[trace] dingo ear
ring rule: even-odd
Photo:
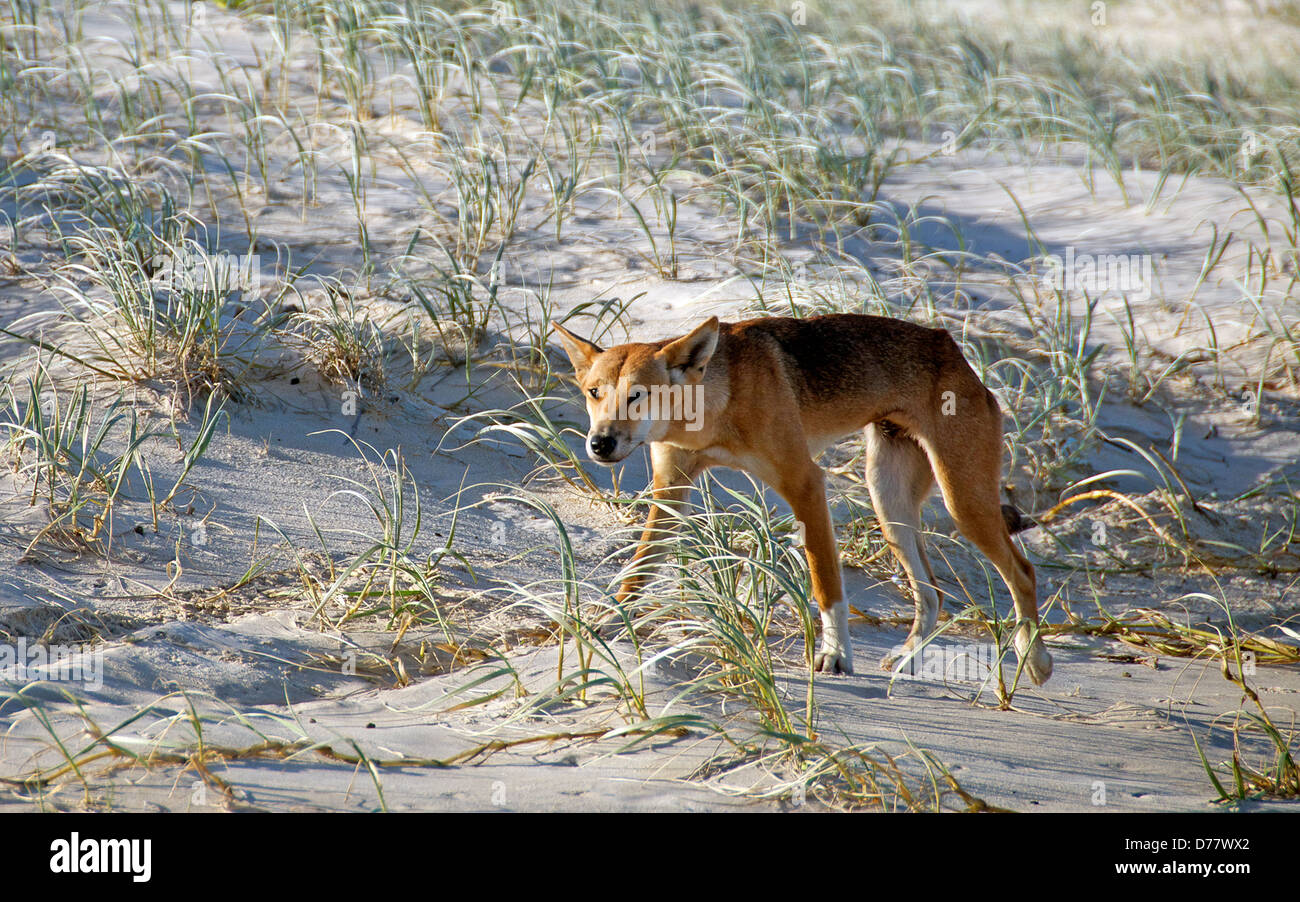
[[[680,369],[697,379],[703,376],[704,370],[716,350],[719,334],[719,321],[715,315],[684,337],[674,340],[663,348],[660,353],[669,369]]]
[[[553,324],[552,328],[558,334],[575,371],[578,381],[583,379],[596,357],[603,353],[603,349],[593,343],[570,332],[558,324]]]

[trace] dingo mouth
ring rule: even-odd
[[[616,448],[615,452],[607,455],[599,455],[588,447],[588,456],[594,462],[603,466],[612,466],[623,461],[635,451],[643,442],[637,441],[627,445],[625,449],[621,447]]]

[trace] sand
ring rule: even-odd
[[[630,213],[604,195],[583,195],[559,244],[541,217],[544,202],[534,181],[509,256],[500,299],[514,320],[493,322],[472,372],[442,363],[414,387],[395,379],[357,407],[292,350],[267,354],[268,371],[245,402],[231,401],[207,452],[189,476],[193,508],[165,511],[157,525],[137,485],[119,507],[105,554],[29,542],[42,517],[21,474],[0,476],[0,638],[55,641],[95,658],[96,680],[40,681],[0,702],[0,777],[16,781],[63,763],[50,731],[70,750],[92,744],[92,724],[127,749],[175,755],[145,764],[100,760],[39,788],[0,785],[0,809],[216,810],[781,810],[825,807],[834,800],[790,794],[780,767],[708,768],[731,749],[717,733],[698,728],[629,745],[624,712],[608,697],[534,708],[560,668],[557,646],[531,640],[546,618],[508,601],[510,584],[554,586],[561,573],[554,524],[516,497],[523,487],[559,512],[585,585],[606,586],[625,557],[628,519],[544,472],[531,452],[508,434],[470,444],[485,421],[465,416],[517,403],[522,395],[490,363],[506,361],[544,284],[557,317],[594,299],[630,301],[625,325],[606,340],[675,335],[708,315],[754,316],[756,283],[725,256],[730,227],[683,182],[677,280],[654,272],[652,247]],[[1056,676],[1044,687],[1020,686],[1008,711],[974,681],[894,681],[874,663],[904,637],[910,601],[881,569],[845,568],[849,602],[864,615],[851,625],[858,673],[815,679],[816,729],[823,740],[899,753],[923,748],[986,804],[1023,811],[1205,811],[1214,797],[1191,737],[1217,762],[1232,754],[1227,723],[1244,700],[1210,657],[1177,658],[1100,636],[1050,636]],[[1016,160],[971,149],[944,155],[917,143],[881,189],[888,205],[956,223],[970,252],[1022,263],[1036,255],[1026,219],[1047,253],[1151,255],[1159,284],[1133,307],[1152,368],[1206,343],[1206,316],[1188,310],[1213,223],[1240,238],[1196,296],[1237,365],[1223,376],[1243,399],[1268,343],[1235,281],[1247,242],[1268,243],[1234,186],[1203,176],[1167,188],[1149,207],[1155,173],[1128,174],[1129,202],[1103,174],[1089,191],[1081,158],[1069,151]],[[1293,390],[1268,390],[1255,409],[1211,397],[1209,368],[1192,366],[1141,407],[1118,391],[1126,364],[1116,296],[1101,297],[1090,342],[1101,350],[1095,370],[1116,380],[1097,418],[1106,434],[1170,451],[1176,416],[1185,416],[1177,457],[1180,474],[1211,511],[1196,527],[1205,541],[1257,541],[1265,518],[1279,529],[1287,512],[1229,500],[1266,481],[1299,476],[1300,410]],[[445,633],[428,621],[401,631],[381,612],[337,627],[338,604],[320,609],[300,579],[361,551],[376,519],[344,479],[370,480],[375,461],[397,448],[425,510],[415,552],[431,555],[456,531],[435,579],[441,607],[462,641],[502,652],[502,658],[466,665],[435,649]],[[1104,576],[1099,593],[1111,615],[1141,607],[1224,628],[1223,599],[1243,627],[1294,648],[1295,634],[1278,629],[1300,610],[1292,575],[1171,567]],[[321,166],[319,204],[303,214],[291,148],[282,141],[271,148],[276,190],[246,197],[267,248],[278,243],[321,274],[360,266],[351,198],[338,167]],[[960,303],[942,266],[902,269],[897,246],[861,240],[856,248],[900,295],[911,272],[932,280],[943,319],[1026,343],[1030,331],[993,266],[974,263]],[[418,119],[385,103],[372,125],[377,173],[366,194],[366,225],[380,257],[400,256],[414,223],[428,220],[408,172],[393,164],[395,148],[420,148]],[[59,306],[39,282],[59,248],[30,229],[14,244],[22,274],[0,277],[0,318],[7,324]],[[1045,528],[1020,536],[1038,569],[1050,623],[1064,623],[1063,597],[1083,619],[1098,617],[1085,577],[1051,568],[1057,545]],[[653,713],[690,711],[752,737],[752,719],[715,699],[676,699],[687,672],[647,673]],[[1121,506],[1068,510],[1051,526],[1083,555],[1100,521],[1128,548],[1150,533]],[[1296,668],[1261,665],[1249,680],[1281,726],[1294,722],[1300,682]],[[1157,488],[1134,450],[1114,441],[1092,448],[1078,476],[1118,469],[1144,470],[1108,483],[1139,495]],[[270,41],[230,13],[209,6],[210,36],[230,58],[248,61]],[[777,684],[792,709],[801,711],[809,677],[793,653],[777,667]],[[131,390],[143,417],[162,425],[176,400],[148,387]],[[216,780],[203,780],[194,765],[193,713],[204,716],[203,742],[228,752],[206,763]],[[834,478],[837,517],[845,529],[845,500],[869,503],[850,466]],[[1026,511],[1046,511],[1060,494],[1015,474]],[[121,3],[90,11],[90,32],[122,38]],[[159,481],[180,472],[175,442],[155,440],[151,464]],[[935,253],[955,248],[950,229],[929,221],[912,237]],[[619,469],[624,496],[645,488],[647,463],[641,451]],[[110,162],[93,148],[60,148],[40,164]],[[584,417],[569,385],[548,409],[581,430]],[[173,62],[216,89],[207,50]],[[29,349],[11,341],[0,348],[4,363],[30,372]],[[532,740],[445,766],[436,765],[489,742]],[[948,582],[980,572],[974,557],[957,553]],[[427,158],[416,164],[429,192],[447,184]],[[364,297],[373,317],[401,307],[400,298]],[[1251,194],[1266,217],[1284,216],[1275,194]],[[941,534],[952,529],[936,498],[926,519]],[[46,339],[73,341],[67,326],[47,325]],[[943,642],[978,645],[989,637],[954,633]],[[589,465],[590,478],[608,489],[613,474]],[[198,418],[193,410],[178,432],[192,442]],[[812,266],[807,290],[833,283]],[[612,646],[623,661],[635,658],[623,639]],[[109,399],[120,387],[99,382],[95,393]],[[845,462],[852,449],[835,449],[825,462]],[[924,772],[913,753],[904,767],[914,776]],[[264,252],[268,287],[277,270]],[[306,75],[290,88],[308,97]],[[233,218],[231,197],[216,201]],[[95,65],[122,68],[102,54]]]

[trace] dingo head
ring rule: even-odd
[[[554,326],[571,361],[588,410],[590,422],[586,445],[587,453],[596,463],[611,465],[624,459],[641,444],[664,440],[673,429],[700,430],[703,413],[702,384],[706,368],[717,347],[720,323],[714,316],[684,337],[653,343],[624,344],[606,350],[558,325]]]

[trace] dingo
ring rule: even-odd
[[[661,507],[677,508],[688,498],[692,482],[706,467],[721,466],[746,470],[776,490],[790,505],[804,529],[805,551],[822,623],[822,644],[813,664],[816,671],[852,673],[852,654],[837,546],[825,494],[823,471],[814,459],[827,444],[865,428],[868,456],[866,479],[883,534],[908,575],[917,611],[903,650],[913,652],[935,627],[941,604],[920,531],[920,507],[937,479],[945,503],[960,531],[989,558],[1010,590],[1018,620],[1013,643],[1032,681],[1042,685],[1052,674],[1052,659],[1039,637],[1035,571],[1012,541],[999,495],[1002,449],[1001,411],[947,332],[888,318],[842,313],[806,319],[766,318],[721,324],[715,316],[681,338],[603,348],[555,325],[576,372],[591,417],[586,452],[597,463],[612,466],[643,444],[650,444],[655,505],[617,599],[624,602],[642,590],[648,568],[662,558],[659,539],[670,514]],[[658,411],[644,403],[657,387],[681,386]],[[688,391],[699,392],[690,424],[683,415]]]

